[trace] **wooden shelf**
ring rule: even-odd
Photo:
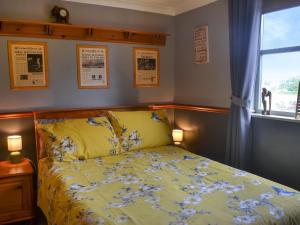
[[[0,36],[18,36],[23,37],[46,38],[55,39],[78,40],[93,41],[112,42],[134,44],[138,44],[155,45],[164,46],[166,43],[166,38],[169,34],[163,33],[146,32],[134,30],[120,29],[116,29],[103,27],[89,26],[85,26],[66,24],[51,23],[31,21],[26,21],[8,20],[0,19]]]

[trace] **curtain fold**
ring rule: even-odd
[[[230,50],[231,89],[232,87],[231,110],[229,119],[226,152],[226,163],[234,167],[247,170],[249,167],[251,155],[251,107],[253,99],[257,68],[259,60],[260,36],[260,29],[262,10],[262,0],[228,0],[229,8],[229,28]]]

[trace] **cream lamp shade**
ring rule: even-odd
[[[183,130],[178,129],[174,129],[172,132],[172,134],[173,140],[176,145],[178,145],[182,142],[183,138]]]
[[[18,151],[22,150],[22,137],[19,135],[11,135],[13,136],[9,136],[7,137],[8,151],[14,152],[12,151]]]

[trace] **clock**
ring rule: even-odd
[[[59,11],[59,13],[62,18],[66,18],[68,14],[67,10],[63,8],[62,7]]]
[[[51,13],[53,17],[54,16],[56,18],[56,22],[59,23],[64,23],[69,24],[69,13],[67,9],[65,8],[60,7],[56,6],[52,9]]]

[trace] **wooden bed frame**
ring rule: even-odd
[[[144,106],[127,106],[111,107],[95,108],[91,108],[69,109],[52,110],[46,111],[37,111],[33,112],[34,118],[35,134],[36,148],[36,152],[37,162],[41,159],[47,156],[42,144],[41,143],[41,139],[37,130],[36,123],[37,120],[46,119],[57,119],[80,118],[85,118],[92,117],[103,116],[107,115],[108,111],[129,111],[148,110],[152,110],[156,108],[152,105],[148,105]]]

